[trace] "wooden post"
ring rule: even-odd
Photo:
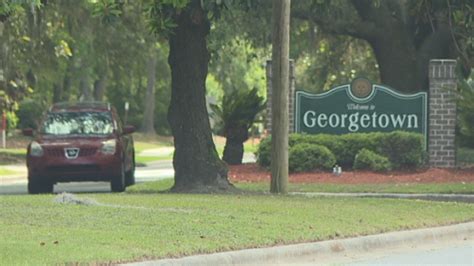
[[[289,123],[288,114],[288,99],[289,77],[289,36],[290,8],[291,0],[274,0],[273,5],[272,58],[272,83],[274,89],[272,93],[272,143],[271,166],[271,184],[270,191],[273,193],[287,193],[288,175],[288,127]]]

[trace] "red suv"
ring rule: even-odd
[[[134,173],[135,167],[133,139],[131,135],[136,129],[132,126],[123,127],[115,109],[110,104],[101,102],[79,102],[77,103],[58,103],[53,105],[45,115],[37,132],[34,134],[32,129],[24,129],[24,134],[28,136],[35,135],[35,139],[27,147],[28,189],[30,194],[47,193],[52,193],[54,184],[58,182],[97,181],[110,181],[112,192],[121,192],[125,190],[126,186],[134,184],[135,180]]]

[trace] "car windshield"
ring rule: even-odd
[[[107,135],[112,133],[114,128],[111,115],[109,112],[52,112],[47,115],[42,127],[42,133],[49,135]]]

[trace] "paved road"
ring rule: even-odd
[[[397,254],[393,254],[390,252],[378,258],[368,259],[348,264],[349,265],[365,266],[366,265],[407,265],[411,264],[422,265],[474,265],[474,243],[466,243],[466,244],[443,247],[439,249],[435,248],[427,250],[422,249],[420,250],[412,250]]]
[[[293,258],[290,260],[283,260],[273,264],[276,265],[343,265],[358,266],[381,265],[463,265],[470,266],[474,265],[474,243],[471,239],[464,241],[439,241],[435,243],[429,243],[422,245],[414,246],[408,245],[398,248],[381,248],[377,250],[372,250],[365,252],[348,252],[320,254],[315,257],[310,257]]]
[[[154,181],[174,177],[174,171],[171,160],[163,160],[161,161],[151,162],[143,167],[137,167],[135,174],[137,183]],[[80,183],[60,183],[54,186],[54,193],[68,192],[75,193],[97,193],[110,192],[110,182],[82,182]],[[14,166],[13,170],[25,173],[22,175],[13,182],[10,181],[6,182],[0,182],[0,195],[15,194],[27,194],[26,179],[26,167],[20,166]],[[246,152],[243,159],[244,162],[255,162],[255,155]],[[151,154],[156,154],[156,152]]]
[[[159,161],[161,162],[151,163],[145,167],[136,167],[136,183],[155,181],[173,177],[174,173],[171,161]],[[54,186],[54,193],[68,192],[75,193],[97,193],[110,192],[110,182],[82,182],[80,183],[60,183]],[[0,185],[0,195],[15,194],[27,194],[27,182],[26,177],[16,179],[14,182],[2,182]]]

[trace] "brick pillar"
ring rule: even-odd
[[[429,159],[429,163],[431,167],[435,167],[446,168],[455,167],[456,163],[455,131],[456,119],[456,109],[455,94],[457,86],[456,78],[455,74],[456,60],[446,60],[432,59],[429,65],[429,81],[430,85],[429,92],[429,141],[428,145]]]
[[[293,133],[295,125],[294,124],[294,106],[295,84],[295,71],[294,60],[290,58],[289,63],[289,96],[288,100],[289,110],[289,133]],[[272,104],[271,100],[272,96],[272,67],[271,60],[267,60],[266,68],[267,90],[267,98],[266,115],[267,113],[265,124],[265,128],[269,134],[271,130],[272,125],[271,121],[272,113]]]

